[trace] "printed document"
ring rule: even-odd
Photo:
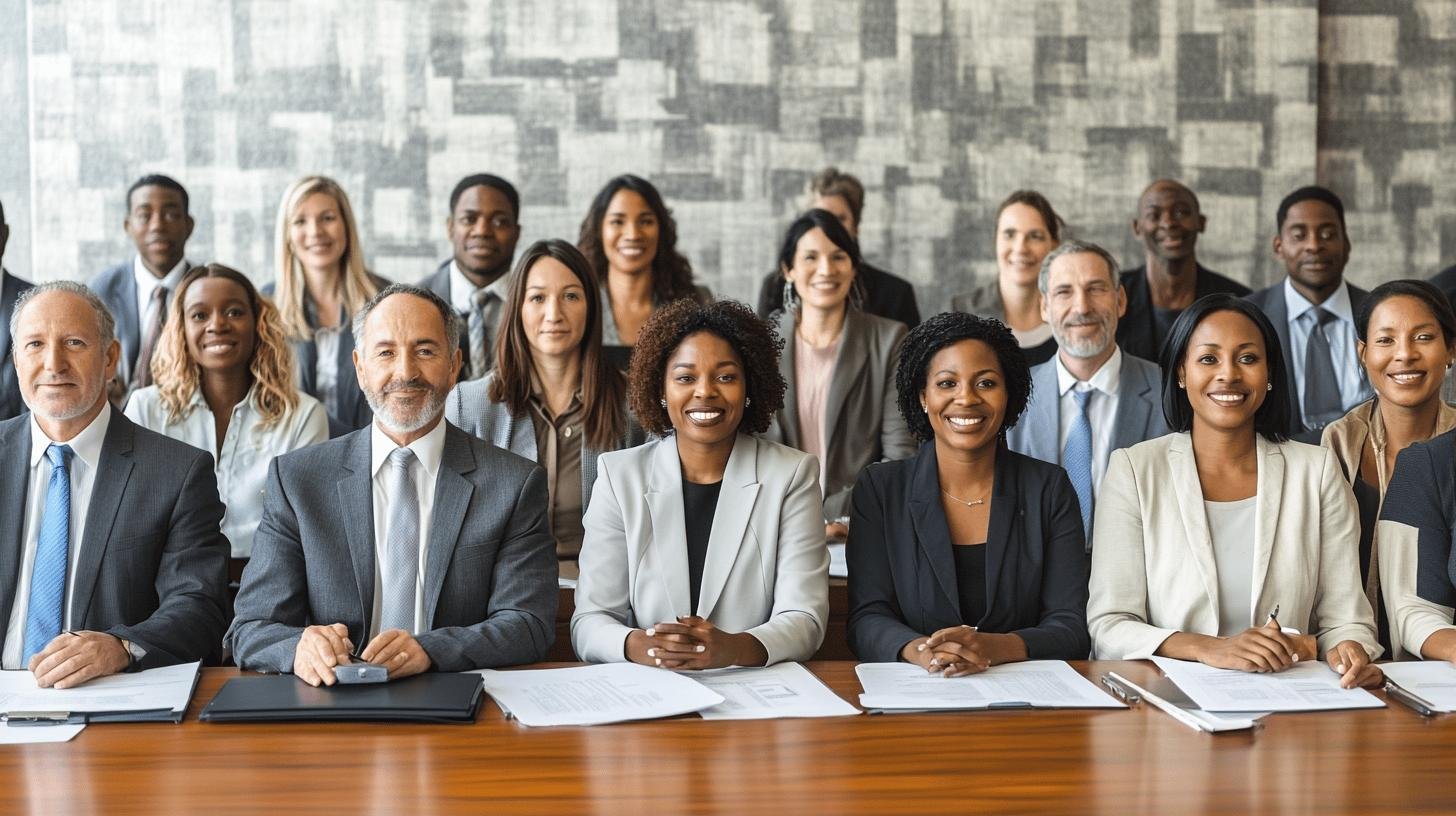
[[[1211,667],[1200,663],[1153,656],[1154,663],[1192,700],[1205,712],[1290,712],[1384,707],[1384,703],[1364,689],[1342,689],[1339,685],[1340,677],[1322,661],[1300,662],[1283,671],[1275,673],[1253,673]]]
[[[772,666],[757,668],[734,668],[695,673],[692,678],[723,697],[724,702],[698,712],[702,718],[710,720],[828,717],[858,715],[860,711],[834,693],[802,665],[797,663],[782,663]]]
[[[529,726],[592,725],[668,717],[695,712],[724,702],[724,698],[696,681],[667,670],[630,663],[612,663],[571,668],[509,671],[481,670],[484,689],[508,715]]]
[[[1063,661],[1044,660],[1003,664],[978,674],[953,678],[928,673],[921,667],[906,663],[861,663],[855,668],[864,692],[860,697],[860,705],[865,709],[888,710],[927,710],[1017,708],[1126,708],[1125,704],[1103,692]]]
[[[1445,661],[1406,661],[1380,664],[1387,677],[1406,690],[1432,704],[1435,709],[1442,712],[1456,712],[1456,667]]]
[[[32,673],[28,671],[0,671],[0,712],[43,711],[78,713],[114,713],[156,711],[170,711],[179,716],[188,705],[201,664],[194,662],[138,672],[111,675],[95,679],[72,689],[39,688]]]

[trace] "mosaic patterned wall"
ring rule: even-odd
[[[487,169],[514,179],[523,192],[525,239],[575,235],[590,196],[610,176],[629,170],[655,179],[676,211],[683,243],[701,278],[720,294],[750,297],[811,172],[830,162],[856,173],[870,186],[863,230],[866,255],[918,284],[925,312],[992,272],[991,217],[1000,198],[1019,185],[1045,190],[1080,236],[1100,241],[1139,263],[1127,226],[1139,189],[1158,174],[1179,176],[1199,189],[1210,224],[1199,251],[1207,265],[1256,284],[1276,275],[1268,250],[1274,206],[1283,193],[1320,175],[1352,198],[1356,278],[1365,281],[1430,270],[1456,255],[1456,194],[1451,188],[1456,50],[1456,0],[717,0],[326,0],[320,1],[0,0],[0,19],[27,21],[28,43],[15,73],[11,35],[2,35],[0,109],[25,113],[29,149],[0,154],[0,201],[24,214],[27,236],[6,255],[11,270],[38,278],[84,277],[130,254],[121,226],[126,184],[142,172],[168,172],[189,185],[198,226],[188,256],[233,263],[266,281],[276,202],[290,180],[315,171],[338,177],[355,200],[371,266],[394,279],[416,279],[447,254],[443,223],[449,189],[465,173]]]

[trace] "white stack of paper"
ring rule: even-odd
[[[860,711],[835,694],[803,666],[797,663],[783,663],[772,666],[759,668],[734,668],[695,673],[691,678],[724,697],[724,702],[698,712],[702,718],[712,720],[826,717],[858,715]]]
[[[508,715],[529,726],[592,725],[668,717],[695,712],[724,702],[724,698],[696,681],[667,670],[628,663],[614,663],[571,668],[509,671],[481,670],[484,689]]]
[[[1339,676],[1322,661],[1300,662],[1278,673],[1253,673],[1211,667],[1200,663],[1154,656],[1153,661],[1180,689],[1205,712],[1284,712],[1376,708],[1384,707],[1384,703],[1364,689],[1341,689]]]
[[[28,671],[0,671],[0,712],[62,712],[87,715],[91,721],[153,719],[179,721],[189,702],[198,677],[200,663],[195,662],[132,673],[105,676],[71,689],[39,688],[32,673]]]
[[[1380,664],[1388,679],[1395,681],[1400,686],[1430,703],[1439,712],[1456,712],[1456,667],[1445,661],[1406,661]]]
[[[55,743],[70,741],[87,726],[83,724],[70,724],[27,726],[7,726],[0,723],[0,745]]]
[[[974,675],[952,678],[927,673],[922,667],[906,663],[861,663],[855,669],[864,690],[859,703],[865,709],[882,711],[1035,708],[1126,708],[1125,704],[1104,693],[1064,662],[1047,660],[1003,664]]]
[[[830,557],[829,576],[835,578],[848,578],[848,573],[846,550],[846,544],[841,542],[827,544]]]

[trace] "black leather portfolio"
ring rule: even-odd
[[[397,681],[384,683],[312,687],[291,675],[274,675],[230,679],[200,713],[200,720],[210,722],[311,721],[386,721],[452,723],[469,723],[474,721],[482,696],[481,676],[471,673],[425,673]]]

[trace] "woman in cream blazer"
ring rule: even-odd
[[[1330,450],[1284,440],[1290,411],[1281,352],[1273,327],[1256,307],[1230,295],[1211,295],[1197,301],[1176,320],[1164,349],[1164,407],[1175,433],[1112,453],[1096,504],[1088,620],[1096,659],[1143,659],[1158,655],[1248,671],[1277,671],[1310,657],[1308,639],[1281,634],[1280,625],[1312,635],[1317,649],[1348,686],[1378,684],[1383,676],[1370,661],[1379,655],[1371,608],[1360,584],[1357,554],[1359,529],[1354,499]],[[1253,541],[1247,561],[1233,561],[1239,542],[1223,549],[1209,513],[1250,512]],[[1233,610],[1225,606],[1247,575],[1250,597]]]

